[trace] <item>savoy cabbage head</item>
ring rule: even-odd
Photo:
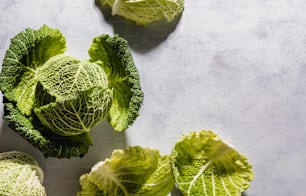
[[[4,96],[4,107],[5,111],[4,118],[9,122],[9,126],[17,132],[32,144],[43,152],[45,156],[61,157],[84,156],[92,142],[89,133],[90,129],[98,124],[106,118],[116,131],[123,131],[135,120],[143,100],[143,94],[140,84],[138,71],[135,65],[126,40],[116,35],[114,37],[104,34],[94,39],[89,50],[90,60],[83,60],[64,54],[66,48],[65,39],[59,30],[44,26],[37,30],[28,28],[18,34],[13,38],[4,58],[0,75],[0,89]]]
[[[43,171],[35,160],[28,154],[16,151],[6,152],[0,153],[0,196],[18,196],[22,195],[41,196],[46,196],[46,191],[42,184],[43,180]]]

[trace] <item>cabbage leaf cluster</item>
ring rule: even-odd
[[[60,158],[64,157],[68,158],[77,156],[82,157],[88,150],[92,142],[89,132],[91,128],[95,126],[107,118],[115,131],[122,131],[128,128],[138,116],[138,112],[143,100],[143,93],[141,89],[139,75],[126,40],[116,35],[112,37],[110,35],[104,34],[94,39],[89,50],[89,60],[83,60],[64,54],[66,47],[65,39],[59,30],[44,25],[37,30],[28,28],[21,32],[11,39],[11,43],[5,54],[0,75],[0,89],[4,96],[4,118],[9,122],[9,126],[22,136],[33,145],[43,152],[45,156],[51,156]]]
[[[254,175],[251,165],[246,156],[241,154],[231,146],[222,141],[219,136],[211,131],[202,130],[197,132],[192,131],[184,135],[174,146],[170,155],[160,155],[158,150],[137,146],[133,146],[126,149],[113,151],[112,156],[104,161],[99,162],[92,168],[90,172],[85,174],[80,177],[80,182],[82,189],[77,196],[97,195],[130,196],[167,196],[172,189],[176,185],[183,194],[189,196],[241,195],[241,193],[247,190]]]

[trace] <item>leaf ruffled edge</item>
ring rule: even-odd
[[[65,39],[59,30],[51,28],[46,25],[41,26],[38,30],[27,28],[19,33],[11,39],[10,45],[5,54],[0,75],[0,89],[5,97],[12,102],[17,102],[17,107],[24,115],[30,115],[34,105],[34,93],[37,83],[36,74],[36,70],[46,62],[50,58],[55,55],[63,53],[66,49],[66,43]]]
[[[99,64],[107,74],[109,82],[109,88],[113,88],[114,90],[113,102],[110,111],[108,119],[109,122],[116,131],[124,131],[132,124],[139,115],[139,111],[143,101],[144,94],[141,88],[140,79],[137,67],[135,65],[130,49],[126,40],[116,35],[112,37],[106,34],[102,34],[102,35],[93,39],[89,51],[90,61]]]

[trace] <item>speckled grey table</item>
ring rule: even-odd
[[[140,28],[118,17],[114,17],[102,13],[96,2],[88,0],[55,0],[51,1],[31,0],[0,0],[0,58],[3,59],[4,53],[9,45],[10,38],[27,27],[37,28],[44,24],[60,29],[67,39],[68,52],[77,57],[86,59],[89,46],[93,37],[106,33],[112,34],[117,33],[129,41],[135,61],[140,73],[145,98],[140,117],[125,133],[115,133],[106,122],[93,129],[94,145],[83,159],[76,158],[60,160],[52,158],[45,159],[42,154],[14,133],[2,119],[4,107],[1,103],[0,138],[0,151],[19,150],[32,154],[39,162],[45,173],[44,183],[49,196],[72,196],[80,189],[78,179],[81,174],[88,171],[93,164],[109,156],[114,148],[123,148],[130,145],[139,145],[161,149],[161,153],[169,153],[173,145],[183,134],[191,130],[211,129],[235,146],[238,150],[248,156],[254,168],[255,178],[245,195],[250,196],[304,196],[306,188],[306,78],[306,2],[302,0],[291,1],[285,0],[230,0],[186,0],[184,12],[177,24],[155,28]]]

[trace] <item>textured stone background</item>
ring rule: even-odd
[[[19,150],[33,154],[45,171],[45,184],[49,196],[72,196],[80,189],[78,179],[81,174],[89,171],[93,164],[108,157],[113,149],[134,145],[158,148],[164,153],[169,153],[172,147],[182,134],[192,130],[211,129],[233,145],[241,152],[248,156],[254,168],[255,178],[245,196],[293,195],[300,196],[305,195],[306,173],[305,167],[306,163],[306,79],[306,2],[302,0],[291,1],[287,0],[186,0],[184,12],[179,20],[169,25],[160,25],[156,27],[141,28],[118,17],[111,17],[107,11],[103,14],[97,2],[86,0],[55,0],[51,1],[29,0],[0,0],[0,58],[3,59],[4,53],[9,45],[10,38],[27,27],[37,28],[44,24],[60,29],[66,38],[69,53],[80,58],[88,58],[87,51],[92,38],[103,33],[119,34],[129,41],[135,61],[139,70],[145,98],[140,117],[125,133],[115,133],[106,121],[91,131],[94,136],[94,145],[83,159],[60,160],[51,158],[45,159],[40,152],[36,150],[7,127],[7,123],[2,120],[3,108],[1,103],[0,138],[0,151]],[[180,195],[175,191],[170,195],[175,196]]]

